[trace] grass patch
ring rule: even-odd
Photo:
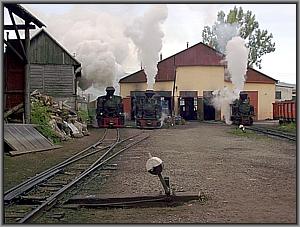
[[[282,131],[287,132],[296,133],[296,131],[297,127],[295,122],[290,122],[292,123],[285,123],[278,126],[277,129]]]
[[[242,137],[253,138],[257,139],[262,138],[264,137],[262,137],[253,131],[245,129],[245,131],[244,133],[241,129],[237,128],[235,128],[230,131],[228,132],[231,134]]]
[[[31,104],[31,123],[37,125],[36,129],[44,136],[55,143],[56,144],[60,143],[61,140],[60,139],[55,133],[49,123],[51,119],[50,114],[51,116],[51,112],[48,106],[44,106],[42,103],[38,102],[35,102]]]
[[[88,108],[88,113],[89,123],[93,123],[93,120],[96,119],[96,108]]]
[[[82,122],[89,123],[90,123],[90,117],[88,111],[83,110],[79,110],[77,113],[78,117],[80,118]]]

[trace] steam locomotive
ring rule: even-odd
[[[147,128],[151,129],[160,128],[162,125],[161,119],[162,115],[162,109],[160,103],[160,96],[156,96],[154,95],[155,93],[151,90],[146,90],[145,94],[146,95],[135,100],[135,107],[136,123],[136,127],[139,128]]]
[[[115,89],[112,87],[107,87],[106,90],[106,95],[98,97],[97,102],[96,116],[99,128],[100,127],[123,127],[124,125],[124,116],[122,100],[120,96],[114,95]]]
[[[243,93],[240,93],[240,98],[235,100],[231,106],[231,122],[232,120],[233,124],[240,125],[252,125],[253,123],[254,112],[254,108],[251,104],[250,106],[250,101],[247,94]]]

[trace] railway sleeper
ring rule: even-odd
[[[19,200],[18,204],[34,205],[38,205],[42,203],[47,199],[47,196],[21,196],[20,200]]]
[[[62,207],[65,208],[69,208],[74,209],[83,207],[86,208],[95,208],[99,209],[116,208],[125,208],[148,207],[156,207],[175,206],[179,206],[185,203],[190,202],[201,202],[207,201],[207,197],[200,194],[176,193],[176,195],[165,195],[147,196],[143,195],[139,196],[128,196],[118,197],[114,195],[110,195],[98,197],[94,195],[79,196],[75,196],[67,201]]]
[[[41,187],[48,187],[59,186],[66,185],[68,182],[64,180],[59,180],[61,181],[50,181],[40,184]]]
[[[63,212],[57,212],[55,213],[48,213],[46,216],[50,218],[59,219],[61,219],[65,217],[65,213]]]

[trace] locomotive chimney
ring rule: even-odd
[[[154,94],[155,94],[153,90],[146,90],[145,94],[147,98],[152,98]]]
[[[110,87],[112,86],[106,88],[107,96],[113,96],[113,95],[115,91],[114,87]]]

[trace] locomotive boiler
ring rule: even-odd
[[[106,95],[98,97],[97,102],[96,116],[99,128],[100,127],[123,127],[124,125],[124,116],[122,100],[120,96],[114,95],[115,89],[112,87],[107,87],[106,90]]]
[[[147,128],[151,129],[152,128],[160,128],[162,125],[161,119],[162,115],[162,110],[160,102],[160,98],[161,97],[153,95],[156,94],[151,90],[146,90],[145,95],[144,97],[140,98],[135,101],[136,115],[136,127],[139,128]]]
[[[251,104],[250,106],[250,101],[247,94],[243,93],[241,93],[240,96],[240,98],[235,100],[231,106],[231,122],[232,120],[233,124],[240,125],[252,125],[253,123],[254,112],[254,108]]]

